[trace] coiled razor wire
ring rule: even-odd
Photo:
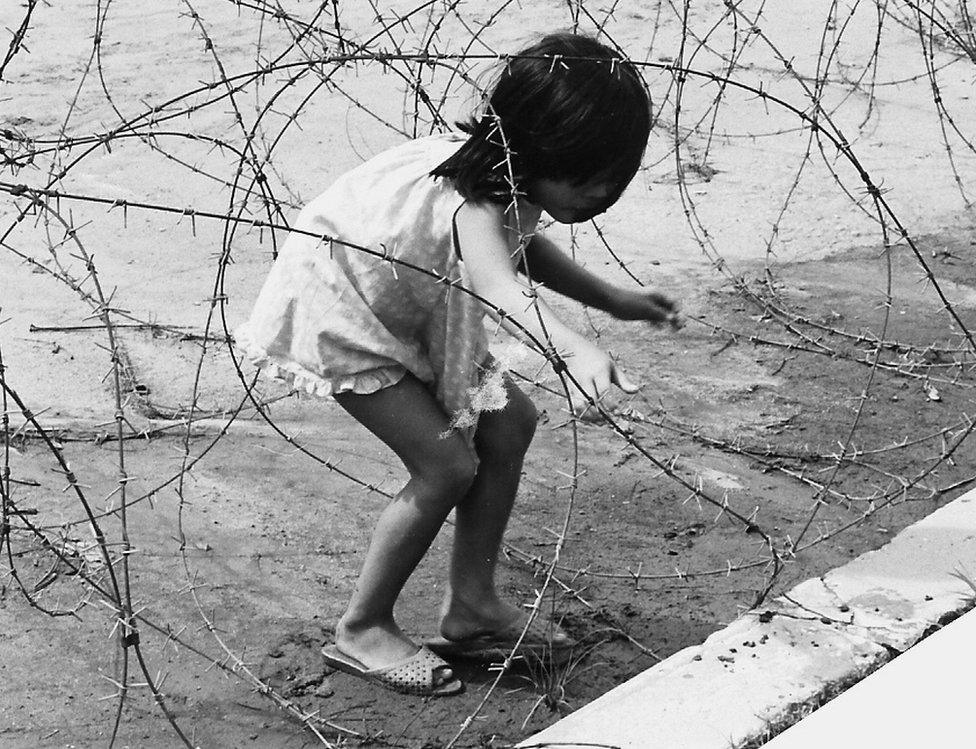
[[[659,2],[642,15],[627,2],[526,2],[320,3],[317,7],[259,0],[179,4],[180,23],[211,69],[209,79],[176,81],[176,94],[135,98],[113,79],[119,5],[100,0],[89,22],[93,35],[87,58],[74,76],[60,125],[42,133],[27,116],[4,115],[0,123],[0,186],[9,208],[0,238],[9,268],[20,264],[74,294],[86,311],[85,322],[50,329],[100,331],[113,413],[111,430],[55,429],[15,386],[29,366],[0,352],[3,442],[1,545],[8,585],[41,614],[67,617],[96,602],[111,611],[114,649],[112,747],[116,742],[134,688],[146,688],[182,745],[193,746],[192,731],[173,711],[141,638],[148,631],[254,687],[327,747],[359,732],[298,704],[259,676],[218,627],[200,590],[183,523],[193,492],[187,479],[242,416],[258,417],[285,443],[310,461],[367,491],[389,496],[384,489],[322,454],[273,418],[269,406],[288,395],[265,396],[259,375],[242,367],[233,343],[227,302],[240,299],[228,277],[234,259],[267,236],[272,260],[302,197],[287,149],[324,102],[339,102],[386,133],[391,142],[446,130],[485,94],[491,70],[506,64],[519,45],[496,32],[505,19],[536,10],[541,33],[562,27],[597,35],[642,71],[654,96],[657,124],[642,175],[673,161],[674,186],[691,236],[715,274],[775,332],[734,329],[703,314],[687,321],[725,339],[858,366],[863,374],[851,387],[854,406],[834,452],[797,456],[784,447],[742,444],[685,423],[663,408],[654,415],[617,411],[585,395],[550,340],[523,336],[545,360],[547,372],[515,372],[523,382],[565,400],[572,438],[556,544],[547,558],[507,545],[508,556],[528,565],[540,578],[529,611],[536,617],[553,587],[580,598],[572,583],[586,577],[635,583],[762,571],[763,581],[749,603],[758,607],[775,588],[788,561],[906,499],[938,495],[967,485],[974,477],[936,488],[929,481],[964,450],[976,423],[965,412],[953,414],[941,428],[891,444],[864,447],[864,411],[882,376],[918,380],[928,391],[971,388],[976,339],[909,226],[895,211],[881,176],[871,173],[854,143],[878,117],[878,92],[917,81],[927,86],[948,171],[964,208],[973,207],[965,169],[976,155],[974,117],[946,91],[958,77],[976,75],[976,32],[969,6],[963,2],[825,2],[814,66],[798,63],[765,24],[766,2]],[[741,528],[743,555],[721,566],[697,569],[575,569],[562,561],[583,474],[577,414],[585,408],[606,426],[599,439],[614,437],[685,496]],[[776,254],[785,220],[800,199],[802,182],[815,167],[827,170],[825,189],[844,195],[877,233],[884,276],[880,321],[874,330],[850,330],[804,313],[781,292]],[[200,328],[171,325],[133,313],[88,242],[92,224],[120,226],[119,243],[133,215],[172,216],[193,235],[203,224],[221,228],[219,253],[199,272],[213,277]],[[763,143],[793,133],[805,141],[767,237],[754,239],[765,255],[762,284],[751,283],[726,255],[694,180],[712,178],[711,156],[737,137]],[[797,536],[783,534],[713,493],[646,441],[649,427],[760,463],[810,491],[810,508]],[[130,570],[138,556],[128,510],[161,497],[167,488],[176,493],[183,574],[210,645],[199,645],[175,622],[163,622],[146,612]],[[121,335],[128,327],[193,342],[198,352],[187,405],[155,411],[170,423],[145,429],[134,424],[133,401],[139,395]],[[225,207],[152,199],[151,176],[144,195],[78,187],[76,175],[92,162],[137,146],[148,149],[191,186],[220,195]],[[953,325],[952,334],[937,342],[897,341],[891,333],[895,245],[907,248],[923,278],[932,309]],[[46,516],[35,500],[42,486],[16,475],[15,445],[30,442],[44,450],[83,514],[78,521]],[[31,35],[53,9],[29,0],[5,19],[11,38],[0,63],[0,95],[17,97],[21,69],[37,59]],[[142,494],[131,491],[128,443],[180,434],[177,468]],[[96,498],[68,458],[66,443],[94,437],[115,444],[116,484],[108,496]],[[237,374],[240,397],[216,410],[200,406],[204,378],[216,351]],[[336,244],[384,260],[394,272],[426,274],[478,299],[496,320],[512,317],[462,285],[372,247],[318,235],[324,252]],[[880,73],[888,37],[897,33],[914,36],[920,68],[888,81]],[[769,132],[732,132],[719,126],[733,99],[774,114]],[[640,286],[651,282],[620,250],[607,218],[585,227],[614,264]],[[462,719],[447,746],[457,745],[490,700],[500,699],[498,685],[513,663],[514,648],[471,714]],[[934,457],[896,473],[882,467],[879,458],[917,445],[937,445]],[[875,474],[879,482],[856,494],[842,488],[842,474],[853,467]],[[851,521],[824,529],[817,517],[832,502],[856,509]],[[66,603],[55,579],[78,579],[82,592]],[[382,98],[366,96],[356,77],[378,75]],[[354,156],[363,158],[370,147],[350,129],[345,138]],[[828,466],[815,475],[788,462],[796,457]],[[868,22],[867,50],[846,42]],[[226,11],[232,10],[244,31],[230,35]],[[585,241],[574,229],[570,248],[583,253]],[[90,530],[91,542],[77,542],[77,526]],[[756,69],[757,55],[778,69]],[[48,569],[39,579],[27,562]],[[535,303],[537,289],[530,283],[527,303]],[[853,46],[865,57],[844,58]]]

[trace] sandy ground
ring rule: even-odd
[[[681,7],[654,3],[574,3],[384,4],[381,23],[365,3],[340,6],[341,48],[330,3],[316,20],[304,3],[281,10],[210,0],[193,5],[71,2],[35,6],[23,46],[2,69],[0,139],[4,156],[0,267],[0,340],[9,426],[5,457],[9,518],[0,604],[0,747],[99,746],[110,743],[121,681],[128,684],[116,746],[183,745],[151,695],[132,648],[124,677],[115,613],[77,570],[102,587],[109,580],[78,494],[88,500],[140,622],[140,651],[173,719],[192,745],[299,747],[320,742],[295,716],[302,713],[330,741],[413,747],[444,747],[491,692],[456,746],[506,746],[735,618],[768,585],[777,592],[872,548],[972,484],[972,351],[962,333],[976,321],[975,237],[965,192],[976,158],[952,127],[972,139],[974,65],[941,36],[932,59],[950,122],[937,116],[919,42],[902,3],[890,3],[876,69],[871,64],[879,14],[873,4],[828,20],[828,3],[813,3],[801,17],[788,7],[768,8],[756,22],[722,20],[723,3],[695,3],[682,40]],[[339,65],[328,87],[316,85],[329,64],[306,61],[355,49],[485,55],[513,51],[540,32],[571,26],[580,10],[581,29],[599,22],[644,69],[660,115],[641,174],[600,227],[629,274],[680,299],[689,322],[677,333],[630,325],[556,301],[556,306],[614,353],[644,388],[606,406],[617,425],[572,422],[556,394],[527,384],[542,413],[509,532],[500,583],[514,601],[534,602],[564,524],[567,538],[543,606],[583,643],[567,667],[517,667],[493,689],[494,671],[462,666],[466,695],[432,702],[383,692],[325,668],[317,654],[351,591],[374,518],[405,476],[396,459],[332,403],[294,395],[262,379],[254,394],[272,402],[267,422],[250,405],[226,343],[217,339],[243,319],[284,234],[248,223],[253,219],[285,226],[297,208],[344,169],[432,124],[405,84],[416,68],[364,60]],[[887,218],[888,246],[857,172],[834,145],[810,146],[810,125],[769,95],[808,115],[818,60],[827,74],[818,121],[835,123],[913,241]],[[397,615],[417,638],[434,633],[450,535],[446,528],[403,594]],[[583,262],[626,284],[632,282],[592,228],[552,229]],[[450,122],[471,108],[472,90],[445,67],[420,72],[439,113]],[[115,440],[117,410],[110,343],[84,294],[95,294],[92,266],[117,324],[153,323],[115,329],[125,441]],[[674,75],[665,65],[681,58],[694,70],[736,82],[722,89],[706,75],[687,78],[676,132]],[[16,184],[109,200],[107,205],[62,196],[32,207]],[[515,369],[551,389],[559,382],[528,352]],[[129,582],[123,579],[121,498],[127,502]],[[1,24],[16,33],[26,9],[0,9]],[[460,67],[482,82],[489,61],[471,57]],[[773,580],[766,537],[786,559]],[[55,451],[69,463],[79,486],[69,490]],[[255,82],[246,76],[272,60],[278,67]],[[946,125],[959,182],[940,139]],[[241,84],[232,97],[218,98],[226,79]],[[29,423],[13,394],[37,417]],[[253,185],[257,163],[267,182]],[[409,25],[392,22],[413,9]]]

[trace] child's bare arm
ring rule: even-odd
[[[531,288],[518,275],[512,253],[515,237],[504,226],[505,221],[502,209],[492,206],[466,204],[457,212],[456,223],[459,243],[473,291],[504,311],[533,337],[544,344],[549,340],[559,355],[563,357],[571,373],[589,395],[596,398],[602,396],[612,383],[629,392],[637,389],[619,370],[607,353],[561,322],[545,302],[532,294]],[[509,330],[519,336],[525,335],[517,326],[507,325]]]
[[[677,311],[674,303],[662,294],[642,289],[636,290],[626,289],[610,283],[581,267],[552,242],[543,236],[537,235],[531,241],[525,251],[525,267],[521,268],[535,281],[560,294],[576,300],[585,305],[606,311],[620,319],[633,320],[642,319],[657,323],[669,322],[675,324]]]

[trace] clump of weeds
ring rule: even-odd
[[[550,652],[542,656],[530,656],[525,659],[526,674],[520,677],[529,682],[538,696],[522,723],[521,728],[524,730],[535,713],[541,706],[545,706],[551,712],[559,712],[562,716],[572,711],[572,707],[568,700],[567,691],[570,684],[596,665],[596,663],[583,664],[604,640],[600,640],[591,644],[580,644],[573,648],[568,657]]]

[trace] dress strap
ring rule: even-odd
[[[463,259],[461,252],[456,220],[457,214],[463,205],[465,205],[466,201],[462,201],[455,210],[451,217],[452,240],[452,248],[454,252],[459,260]]]

